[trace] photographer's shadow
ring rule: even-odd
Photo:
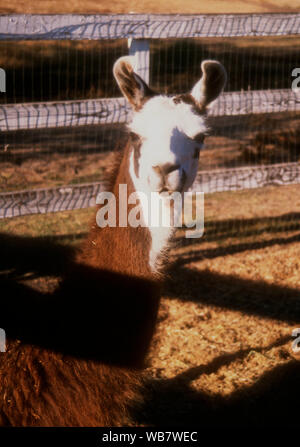
[[[18,340],[25,344],[30,344],[78,358],[117,364],[121,366],[131,366],[140,368],[139,359],[144,358],[141,354],[150,341],[153,322],[149,321],[149,327],[143,323],[147,314],[152,315],[152,308],[158,305],[158,297],[155,301],[156,287],[154,281],[87,266],[76,262],[74,258],[74,250],[52,239],[16,237],[4,235],[2,238],[4,251],[1,261],[0,287],[1,297],[0,327],[5,330],[8,340]],[[28,285],[28,278],[38,278],[49,275],[56,276],[58,280],[58,287],[51,293],[44,292]],[[140,333],[146,334],[143,340],[139,337]]]

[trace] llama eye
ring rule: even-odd
[[[200,133],[195,136],[193,138],[194,141],[201,144],[204,142],[205,136],[203,133]]]
[[[194,152],[193,158],[195,158],[195,159],[199,157],[200,149],[199,147],[195,147]]]

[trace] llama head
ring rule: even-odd
[[[133,108],[133,119],[130,126],[133,150],[131,156],[131,175],[137,190],[147,192],[160,192],[187,191],[194,181],[197,172],[200,150],[203,145],[204,138],[207,133],[206,114],[208,105],[219,96],[226,82],[226,71],[220,62],[211,60],[206,60],[201,63],[202,76],[188,94],[168,96],[157,94],[150,89],[140,76],[135,73],[133,67],[134,59],[128,55],[117,60],[113,69],[114,75],[121,91]]]

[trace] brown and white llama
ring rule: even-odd
[[[89,234],[58,291],[51,295],[31,291],[31,310],[25,319],[13,312],[5,327],[9,340],[7,352],[1,353],[0,372],[0,421],[1,425],[26,426],[82,426],[125,425],[130,423],[129,410],[132,405],[138,405],[141,398],[141,373],[154,330],[160,298],[161,273],[164,262],[163,254],[174,231],[173,227],[120,226],[118,217],[116,226],[99,227],[95,221]],[[108,190],[113,193],[120,213],[127,209],[119,199],[119,184],[126,185],[128,195],[134,192],[148,195],[152,192],[185,192],[191,186],[196,176],[200,148],[207,130],[205,120],[207,106],[222,92],[226,79],[225,69],[218,61],[202,61],[202,77],[188,94],[167,96],[154,93],[134,71],[131,57],[122,57],[115,63],[113,73],[122,93],[132,106],[134,111],[128,141],[111,174]],[[146,211],[141,199],[141,220]],[[19,293],[24,293],[24,287],[20,285]],[[132,209],[129,204],[127,214]]]

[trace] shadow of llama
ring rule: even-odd
[[[110,176],[107,191],[113,199],[100,204],[89,234],[69,266],[60,286],[54,293],[44,294],[19,283],[14,286],[14,296],[19,297],[19,305],[9,305],[10,299],[4,285],[2,296],[6,298],[0,324],[6,331],[8,339],[7,351],[0,354],[1,405],[0,414],[0,425],[21,426],[115,426],[132,424],[130,414],[131,408],[138,408],[143,396],[143,371],[148,350],[155,328],[168,244],[175,230],[175,225],[154,225],[147,221],[148,210],[146,200],[154,192],[161,197],[160,215],[168,214],[170,205],[169,194],[175,192],[183,193],[192,186],[197,172],[200,150],[207,131],[205,120],[208,106],[221,92],[226,81],[226,73],[220,62],[207,60],[201,63],[202,76],[189,93],[170,96],[155,94],[134,71],[131,57],[122,57],[114,64],[113,73],[121,91],[133,108],[133,118],[130,125],[127,144],[118,156]],[[136,199],[127,204],[120,197],[120,185],[126,188],[127,195]],[[115,225],[100,225],[109,214]]]

